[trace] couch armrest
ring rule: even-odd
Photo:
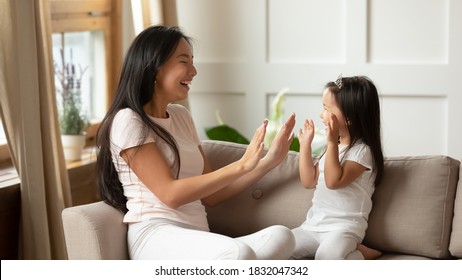
[[[101,201],[93,203],[77,206],[64,209],[62,213],[63,225],[68,256],[69,259],[85,259],[89,260],[100,259],[128,259],[127,240],[127,227],[123,222],[123,213]]]

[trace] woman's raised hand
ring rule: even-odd
[[[251,171],[256,167],[262,156],[264,148],[264,140],[266,132],[268,121],[269,120],[265,119],[262,125],[257,128],[252,139],[251,140],[244,154],[240,160],[245,171]]]
[[[293,112],[285,122],[282,128],[278,132],[272,142],[269,150],[264,159],[274,166],[280,163],[286,156],[289,150],[291,144],[294,138],[293,129],[295,125],[295,115]]]

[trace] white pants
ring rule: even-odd
[[[131,259],[158,259],[162,260],[181,259],[185,260],[188,259],[203,260],[214,259],[230,259],[234,260],[253,259],[289,259],[293,251],[295,244],[295,240],[290,229],[282,226],[272,226],[252,234],[237,238],[231,238],[226,236],[205,231],[185,228],[176,225],[166,224],[160,226],[149,221],[129,225],[128,234],[128,242],[129,254]]]
[[[341,231],[323,232],[315,232],[309,231],[301,227],[299,227],[292,230],[296,241],[296,245],[291,258],[296,259],[310,258],[314,257],[317,260],[337,260],[341,259],[356,260],[363,260],[364,258],[361,252],[357,250],[358,244],[362,242],[361,238],[351,233]]]

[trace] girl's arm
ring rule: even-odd
[[[305,120],[303,129],[299,129],[299,134],[300,149],[299,158],[299,171],[301,182],[304,187],[308,189],[314,188],[316,187],[319,174],[319,169],[317,165],[315,166],[313,162],[312,155],[312,147],[311,147],[314,136],[314,132],[315,130],[313,120]]]
[[[265,121],[256,131],[244,154],[241,159],[213,172],[202,175],[181,179],[175,179],[172,175],[169,167],[155,143],[149,143],[138,147],[122,150],[121,155],[136,175],[163,203],[172,208],[177,208],[183,205],[208,196],[224,188],[232,182],[250,172],[256,168],[261,158],[264,148],[263,142],[266,131],[267,121]]]
[[[294,136],[292,131],[295,124],[295,116],[293,113],[285,123],[274,139],[268,152],[259,162],[255,169],[232,182],[226,187],[202,199],[203,202],[208,206],[212,207],[222,202],[239,193],[256,182],[271,170],[282,162],[286,156],[288,152]],[[211,172],[212,170],[205,156],[204,157],[204,173]]]
[[[326,186],[330,189],[337,189],[345,187],[349,185],[365,171],[367,168],[357,162],[346,160],[341,166],[339,162],[338,151],[338,146],[336,147],[328,147],[326,154],[325,167],[324,171],[325,179]]]
[[[342,166],[339,161],[339,154],[338,141],[339,137],[338,126],[338,120],[334,114],[331,114],[327,127],[327,147],[324,172],[326,186],[330,189],[337,189],[345,187],[350,184],[366,170],[366,167],[356,162],[346,160]]]

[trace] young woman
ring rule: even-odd
[[[381,144],[380,111],[379,99],[376,87],[368,77],[359,76],[343,78],[339,77],[336,82],[328,83],[323,94],[323,109],[320,116],[327,129],[327,151],[316,166],[311,157],[311,145],[314,135],[314,125],[312,120],[305,120],[303,129],[299,131],[300,151],[300,158],[299,167],[302,184],[307,188],[315,188],[312,204],[305,221],[300,227],[293,229],[296,240],[296,247],[292,257],[296,259],[310,257],[317,259],[368,259],[378,257],[381,253],[361,244],[367,228],[368,216],[372,207],[371,197],[376,186],[380,183],[383,173],[383,156]]]
[[[97,159],[101,197],[107,203],[125,212],[124,222],[128,224],[128,240],[129,254],[132,259],[286,259],[290,256],[294,247],[294,238],[290,230],[281,226],[273,226],[253,234],[235,239],[209,232],[204,204],[213,206],[240,192],[262,177],[284,159],[294,136],[292,130],[295,123],[295,115],[289,117],[268,151],[263,157],[263,141],[266,130],[267,120],[257,129],[242,158],[216,171],[212,170],[202,150],[194,123],[188,110],[175,102],[187,98],[190,86],[197,72],[193,64],[193,55],[190,40],[177,27],[154,26],[146,29],[136,37],[126,55],[115,99],[103,121],[97,135],[97,143],[100,150]]]

